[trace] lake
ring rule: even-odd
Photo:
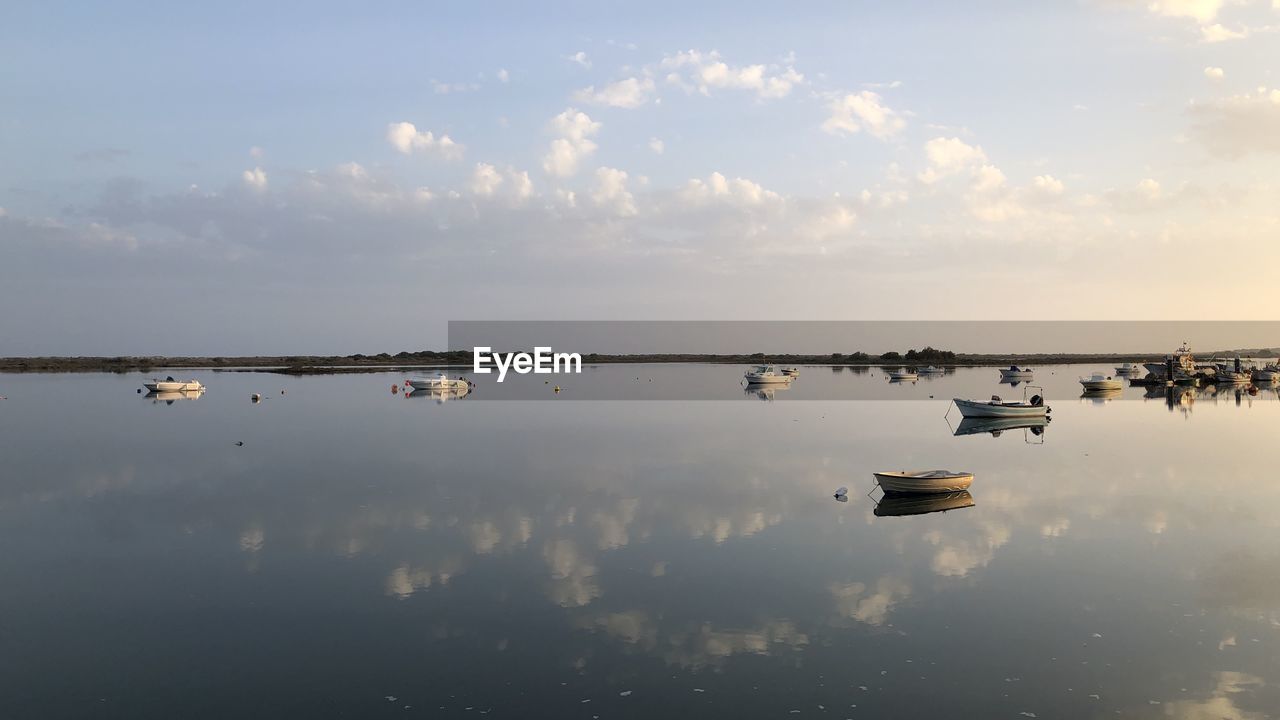
[[[514,717],[523,718],[1102,718],[1264,718],[1280,709],[1280,487],[1276,480],[1277,390],[1127,388],[1115,399],[1081,398],[1077,378],[1094,366],[1036,368],[1054,419],[1044,428],[964,432],[950,397],[1022,396],[985,367],[904,385],[886,383],[883,371],[805,367],[791,388],[763,396],[740,386],[741,365],[618,365],[586,368],[581,376],[483,378],[471,396],[455,399],[391,394],[404,372],[295,378],[259,373],[173,372],[209,386],[199,399],[151,399],[135,391],[149,375],[0,375],[0,718]],[[936,467],[973,471],[971,494],[930,503],[877,502],[873,470]]]

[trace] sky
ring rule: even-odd
[[[369,353],[444,347],[448,320],[639,319],[766,320],[1255,320],[1280,318],[1275,268],[1280,250],[1280,0],[1074,0],[1061,2],[561,3],[226,3],[8,4],[0,31],[0,355]]]

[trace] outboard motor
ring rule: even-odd
[[[1043,403],[1043,398],[1039,395],[1033,395],[1030,399],[1030,404],[1033,406],[1041,406]]]

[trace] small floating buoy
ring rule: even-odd
[[[234,443],[237,446],[243,446],[244,444],[244,442],[242,441],[238,441]]]
[[[833,496],[839,498],[846,496],[848,492],[848,487],[842,486],[836,490]]]
[[[391,391],[393,395],[399,393],[399,389],[398,385],[392,383],[391,387]]]
[[[281,389],[281,395],[285,395],[286,391],[283,389]]]
[[[142,392],[142,388],[139,388],[135,391],[139,394],[143,393]]]
[[[257,403],[261,401],[262,397],[259,393],[253,393],[251,396],[251,402]]]
[[[558,385],[554,387],[554,392],[557,393],[561,392],[561,388]]]

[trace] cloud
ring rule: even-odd
[[[601,123],[594,121],[586,114],[573,108],[568,108],[551,120],[552,128],[559,137],[552,141],[550,148],[543,162],[543,168],[546,173],[559,177],[569,177],[576,174],[580,161],[594,153],[598,146],[590,138],[596,135],[601,127]]]
[[[938,137],[928,141],[923,148],[930,166],[918,176],[922,183],[932,184],[944,178],[985,162],[987,158],[981,147],[969,145],[957,138]]]
[[[823,130],[832,134],[846,133],[851,134],[864,130],[877,139],[886,140],[898,135],[905,126],[905,122],[899,114],[882,103],[880,94],[869,91],[861,91],[832,101],[829,106],[830,116],[822,125]]]
[[[500,82],[505,83],[509,83],[510,77],[508,70],[504,68],[500,68],[496,74]]]
[[[506,195],[518,205],[535,195],[533,185],[526,171],[518,171],[510,167],[500,170],[493,165],[485,163],[477,163],[468,182],[468,188],[474,195],[482,197],[492,197],[505,190]]]
[[[1254,92],[1211,101],[1193,103],[1188,111],[1192,120],[1191,135],[1215,155],[1228,159],[1233,159],[1256,153],[1280,153],[1280,90],[1260,88]]]
[[[645,104],[654,90],[654,81],[650,78],[631,77],[605,85],[597,91],[593,85],[578,91],[574,95],[574,99],[580,102],[630,109],[636,108]]]
[[[571,55],[564,58],[569,61],[577,64],[584,68],[589,69],[592,67],[592,63],[584,51],[579,51]]]
[[[1242,39],[1248,36],[1250,32],[1249,28],[1243,27],[1239,30],[1234,30],[1226,27],[1221,24],[1214,24],[1201,27],[1201,41],[1204,43],[1215,43],[1238,39]]]
[[[728,179],[720,172],[713,172],[706,180],[690,179],[681,193],[684,198],[696,203],[703,203],[711,201],[722,201],[741,206],[753,206],[780,201],[781,197],[775,192],[764,189],[760,184],[741,178]]]
[[[1189,18],[1203,24],[1214,20],[1224,4],[1224,0],[1150,0],[1147,4],[1148,11],[1161,16],[1179,18]]]
[[[660,68],[670,71],[666,78],[668,82],[689,90],[695,90],[709,96],[711,89],[740,89],[752,91],[761,99],[775,99],[787,96],[795,86],[804,84],[806,78],[790,66],[783,68],[774,65],[767,66],[762,64],[742,66],[732,66],[725,62],[717,51],[704,52],[692,49],[663,57]]]
[[[244,184],[253,189],[260,191],[265,189],[267,185],[267,177],[265,172],[260,167],[256,167],[250,170],[245,170],[242,174],[242,180]]]
[[[1203,72],[1206,78],[1216,81],[1219,81],[1223,79],[1225,74],[1223,69],[1219,67],[1211,67],[1205,67]]]
[[[435,152],[447,159],[455,159],[463,157],[464,146],[455,142],[447,135],[442,135],[437,138],[431,131],[418,131],[414,124],[409,122],[389,123],[386,134],[386,139],[399,153],[410,154],[414,152]]]
[[[614,214],[624,217],[636,216],[637,212],[634,197],[627,187],[628,174],[624,171],[617,169],[605,167],[600,167],[595,172],[596,184],[591,196],[596,205],[610,209]]]
[[[1041,175],[1033,178],[1033,186],[1035,190],[1045,195],[1052,196],[1057,196],[1062,194],[1065,189],[1064,183],[1050,175]]]
[[[649,148],[655,155],[662,155],[665,151],[665,145],[664,141],[655,137],[651,137],[648,143]]]

